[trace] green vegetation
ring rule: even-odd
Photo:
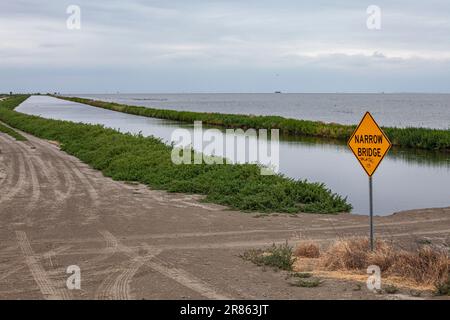
[[[291,277],[303,279],[310,278],[312,277],[312,273],[306,272],[295,272],[290,275]]]
[[[25,141],[27,140],[25,137],[14,130],[0,123],[0,132],[1,132],[5,133],[14,138],[18,141]]]
[[[293,256],[293,252],[292,248],[287,243],[278,246],[274,244],[269,248],[265,250],[259,249],[252,249],[245,252],[240,256],[245,260],[250,261],[254,263],[259,266],[265,266],[274,267],[274,268],[288,271],[292,271],[296,258]]]
[[[450,272],[449,270],[448,275],[446,280],[435,283],[435,291],[436,295],[443,296],[441,295],[446,295],[450,296]]]
[[[357,283],[353,289],[353,291],[361,291],[362,289],[362,285],[358,283]]]
[[[78,124],[73,122],[45,119],[20,113],[12,110],[27,98],[27,96],[14,96],[0,102],[0,120],[14,127],[44,139],[58,141],[64,151],[77,157],[82,161],[103,172],[103,174],[116,180],[141,182],[153,188],[173,192],[205,194],[205,201],[225,205],[238,210],[266,212],[309,212],[328,213],[347,212],[352,209],[345,199],[325,188],[323,184],[294,180],[281,175],[265,176],[260,175],[260,167],[252,164],[236,165],[174,165],[171,160],[171,147],[153,137],[144,137],[140,135],[123,134],[115,130],[96,125]]]
[[[322,283],[323,282],[319,279],[317,278],[313,278],[307,279],[301,278],[299,279],[293,283],[290,284],[293,286],[307,288],[312,288],[320,286]]]
[[[395,294],[399,292],[399,289],[394,285],[388,285],[384,287],[384,291],[388,294]]]
[[[355,129],[355,126],[343,125],[331,123],[325,123],[318,121],[311,121],[285,118],[278,116],[261,116],[197,112],[179,111],[159,109],[125,105],[114,103],[74,97],[58,97],[71,101],[82,103],[101,108],[142,116],[173,120],[186,122],[201,121],[205,124],[230,128],[279,129],[282,135],[293,136],[300,136],[319,137],[335,139],[343,141],[347,141]],[[393,145],[414,148],[431,150],[450,151],[450,129],[446,130],[442,130],[422,128],[400,128],[384,127],[383,129],[389,138]]]

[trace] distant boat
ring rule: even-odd
[[[283,92],[279,91],[275,91],[274,93],[277,94],[281,94]]]

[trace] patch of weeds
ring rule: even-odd
[[[417,244],[422,245],[432,245],[432,241],[428,239],[419,239],[415,242],[417,242]]]
[[[420,297],[422,294],[422,292],[417,290],[410,290],[410,295],[414,297]]]
[[[384,291],[388,294],[395,294],[399,292],[399,289],[394,285],[388,285],[384,287]]]
[[[293,286],[307,288],[312,288],[320,286],[323,282],[323,281],[317,278],[314,278],[304,279],[301,278],[299,279],[293,283],[290,284]]]
[[[295,272],[297,273],[293,273],[289,276],[296,278],[300,278],[303,279],[310,278],[312,277],[312,273],[304,272]]]
[[[266,266],[273,267],[277,270],[279,269],[288,271],[292,271],[293,265],[295,261],[295,257],[293,255],[293,248],[286,243],[282,245],[276,245],[274,244],[269,248],[265,250],[258,249],[254,249],[248,250],[240,256],[245,260],[250,261],[254,263],[259,266]]]
[[[253,218],[262,218],[270,216],[266,213],[263,213],[259,214],[253,215]]]
[[[27,140],[25,137],[14,130],[0,123],[0,132],[2,132],[14,138],[15,140],[20,141],[25,141]]]
[[[435,295],[442,296],[446,295],[450,296],[450,273],[449,276],[446,282],[439,282],[435,284]]]
[[[124,181],[123,183],[127,184],[128,185],[133,185],[134,186],[139,185],[139,182],[131,181]]]
[[[362,289],[362,285],[360,284],[356,284],[354,288],[353,287],[353,291],[361,291]]]

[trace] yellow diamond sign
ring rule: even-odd
[[[348,145],[368,175],[371,177],[391,147],[391,143],[388,138],[380,128],[370,113],[367,111],[363,118],[349,140]]]

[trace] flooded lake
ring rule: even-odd
[[[450,206],[450,154],[405,150],[393,148],[385,158],[375,174],[373,179],[374,189],[374,211],[376,215],[385,215],[404,210],[412,209]],[[343,196],[347,196],[349,201],[354,206],[353,213],[368,214],[368,178],[351,152],[345,144],[326,141],[319,139],[302,139],[282,138],[280,142],[280,172],[290,177],[298,179],[306,179],[313,182],[323,182],[333,191]],[[185,128],[192,130],[193,125],[170,121],[136,116],[93,107],[44,96],[32,96],[18,107],[17,111],[47,118],[94,124],[99,124],[125,132],[140,133],[146,136],[152,135],[168,142],[173,131],[178,128]],[[380,121],[380,125],[390,125]],[[359,119],[363,113],[358,115]]]

